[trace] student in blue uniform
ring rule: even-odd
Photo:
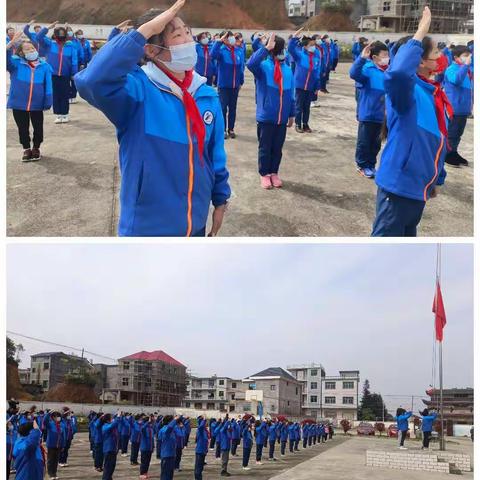
[[[374,178],[376,173],[377,156],[381,148],[381,136],[382,128],[385,118],[385,99],[384,78],[389,62],[388,48],[384,43],[377,41],[368,45],[350,68],[350,77],[361,85],[358,107],[358,119],[359,125],[355,158],[358,172],[366,178]]]
[[[66,25],[67,35],[67,39],[72,43],[75,48],[77,55],[77,60],[78,66],[77,71],[81,70],[81,68],[85,63],[84,54],[84,50],[80,42],[76,37],[72,27]],[[73,77],[70,79],[69,102],[72,104],[77,103],[76,95],[77,97],[77,91]]]
[[[255,425],[255,432],[256,454],[256,465],[262,465],[262,454],[264,446],[265,441],[267,437],[267,425],[265,421],[256,420]]]
[[[88,39],[85,38],[83,30],[80,29],[75,32],[75,37],[79,43],[82,50],[82,61],[79,65],[79,70],[85,69],[92,58],[92,54],[91,45]]]
[[[194,480],[202,480],[203,476],[203,471],[205,463],[206,456],[208,452],[209,444],[208,433],[207,431],[206,420],[204,416],[198,416],[197,419],[197,428],[195,442],[196,442],[195,453]]]
[[[53,111],[57,116],[55,124],[68,123],[70,86],[71,78],[78,72],[78,62],[77,49],[73,43],[67,38],[67,28],[59,26],[55,28],[52,38],[46,37],[47,29],[41,30],[37,36],[38,41],[45,47],[46,52],[46,59],[52,69],[53,101]]]
[[[213,44],[208,36],[208,32],[201,32],[196,38],[196,47],[198,60],[195,66],[195,71],[200,75],[207,79],[207,85],[212,86],[216,70],[216,64],[215,60],[211,57],[211,51],[213,47]]]
[[[41,441],[41,432],[35,420],[32,422],[28,422],[23,424],[18,427],[18,436],[13,448],[13,456],[15,459],[15,480],[43,480],[44,476],[45,462],[43,452],[40,445]]]
[[[165,12],[153,9],[138,20],[139,29],[115,36],[96,54],[88,66],[75,77],[76,85],[81,96],[104,113],[116,127],[120,150],[120,165],[122,176],[120,199],[121,208],[119,226],[119,236],[205,236],[210,203],[214,205],[212,228],[209,235],[214,237],[220,230],[230,193],[223,134],[224,126],[220,102],[214,89],[205,85],[206,80],[193,71],[196,61],[196,50],[190,30],[177,15],[186,0],[179,0]],[[146,56],[147,64],[141,67],[136,64]]]
[[[408,422],[409,418],[411,417],[413,413],[402,408],[398,408],[397,410],[395,419],[397,423],[398,435],[398,444],[400,449],[408,449],[404,445],[405,440],[407,436],[407,433],[409,429]]]
[[[72,418],[72,414],[68,408],[69,407],[64,407],[62,416],[65,428],[65,437],[64,446],[59,456],[59,467],[68,467],[68,457],[72,442],[75,434],[77,430],[77,428]]]
[[[237,111],[237,105],[240,89],[244,82],[245,52],[244,48],[230,30],[222,34],[221,38],[214,43],[211,53],[212,58],[217,62],[218,70],[218,77],[217,79],[218,91],[223,113],[225,127],[224,138],[236,139],[235,126]]]
[[[46,59],[46,48],[44,42],[40,42],[38,39],[38,36],[43,29],[41,25],[35,24],[35,20],[31,20],[28,24],[25,25],[23,32],[30,40],[39,54],[39,58]],[[54,28],[55,25],[56,27],[57,21],[46,28],[48,33],[48,29]],[[33,24],[33,31],[30,30]]]
[[[453,117],[448,126],[448,141],[450,149],[444,162],[453,166],[468,166],[468,161],[458,153],[458,148],[468,120],[472,113],[473,103],[473,74],[471,71],[472,54],[467,46],[459,45],[452,50],[453,63],[446,69],[444,77],[444,90],[452,105],[453,111]]]
[[[330,72],[332,68],[331,40],[331,38],[326,34],[321,37],[322,42],[321,47],[324,53],[324,67],[325,69],[321,77],[321,81],[320,92],[328,94],[330,93],[327,88],[327,84],[329,83],[330,79]]]
[[[181,421],[181,417],[168,415],[163,418],[163,420],[159,435],[159,440],[161,444],[161,471],[160,480],[172,480],[174,476],[176,451],[176,437],[174,429],[179,421]]]
[[[275,421],[271,421],[267,423],[267,425],[268,430],[267,431],[269,447],[269,458],[268,456],[269,461],[277,461],[277,460],[274,455],[275,451],[275,446],[277,439],[278,429],[278,425]]]
[[[430,413],[428,409],[424,409],[420,414],[421,415],[422,423],[421,427],[422,429],[423,439],[422,446],[422,450],[429,450],[429,446],[434,423],[438,416],[436,412]]]
[[[317,95],[320,87],[320,77],[321,61],[320,56],[316,48],[315,39],[308,37],[303,37],[301,41],[298,37],[302,29],[293,36],[288,45],[288,50],[292,56],[296,64],[294,79],[295,79],[296,97],[296,114],[295,118],[296,130],[299,133],[312,133],[309,124],[311,102],[314,95]]]
[[[176,449],[175,466],[175,470],[181,471],[181,462],[184,446],[185,448],[185,434],[184,419],[183,421],[178,422],[174,430],[176,438]]]
[[[24,41],[17,47],[16,55],[12,55],[12,47],[17,37],[6,45],[6,67],[10,74],[10,85],[7,108],[12,110],[13,116],[18,128],[19,140],[23,147],[22,162],[39,161],[41,157],[40,147],[43,141],[44,110],[50,110],[52,103],[52,75],[50,66],[38,57],[38,52],[30,41]],[[30,122],[33,128],[33,146],[30,134]]]
[[[141,427],[140,455],[140,478],[144,479],[148,478],[148,473],[151,461],[152,453],[154,449],[154,419],[150,417],[151,418],[146,418]]]
[[[125,414],[121,419],[119,427],[120,441],[120,446],[121,456],[126,457],[128,456],[128,444],[130,436],[131,430],[131,421],[132,417],[128,414]]]
[[[253,442],[254,421],[253,417],[248,416],[242,420],[241,425],[241,433],[243,445],[242,470],[250,470],[249,463]]]
[[[7,480],[8,480],[11,472],[12,463],[13,459],[13,454],[14,446],[16,442],[17,438],[18,421],[18,417],[10,408],[7,413],[6,434],[6,458],[7,476]]]
[[[94,446],[95,444],[94,453],[94,467],[97,472],[102,472],[103,470],[104,455],[103,450],[103,436],[102,432],[103,422],[103,415],[99,412],[94,422]]]
[[[60,454],[65,445],[65,423],[59,411],[54,411],[46,413],[44,420],[45,427],[47,431],[47,440],[46,444],[47,450],[47,470],[49,477],[57,477],[57,472]]]
[[[241,432],[241,428],[239,422],[234,419],[232,419],[231,425],[232,429],[231,450],[231,455],[233,456],[237,456],[237,450],[239,443],[240,445]]]
[[[102,480],[112,480],[114,471],[116,467],[117,455],[119,448],[119,443],[120,435],[118,429],[120,425],[122,416],[119,411],[115,417],[110,414],[104,414],[101,419],[102,428],[101,426],[103,441],[103,453],[104,459]]]
[[[336,38],[331,44],[331,53],[332,65],[331,70],[336,73],[336,68],[338,64],[340,55],[340,48],[338,44],[338,40]]]
[[[131,450],[130,459],[130,463],[133,467],[139,465],[138,460],[138,456],[142,434],[143,416],[138,413],[135,417],[133,422],[131,426],[130,436]]]
[[[443,185],[445,177],[444,161],[447,149],[447,119],[453,112],[447,98],[440,85],[431,80],[437,68],[437,63],[440,53],[431,38],[427,36],[431,21],[431,11],[426,6],[417,32],[413,38],[406,37],[397,42],[398,51],[385,74],[386,109],[387,113],[388,138],[376,177],[377,189],[377,209],[372,236],[415,236],[427,201],[437,195],[439,186]]]
[[[290,67],[285,63],[286,54],[285,49],[285,41],[280,37],[276,37],[272,34],[269,39],[268,44],[259,48],[250,58],[247,66],[254,75],[257,87],[256,117],[257,123],[257,136],[259,143],[258,163],[262,189],[282,188],[283,183],[278,174],[282,157],[282,152],[286,137],[287,128],[293,125],[295,113],[295,103],[294,98],[295,86],[293,74]]]
[[[229,418],[227,413],[227,416],[223,420],[219,428],[219,432],[217,437],[217,441],[220,445],[221,457],[221,476],[231,476],[228,472],[228,467],[230,451],[231,447],[232,431],[232,423]]]
[[[326,54],[323,45],[322,37],[318,34],[316,34],[311,37],[315,42],[316,49],[320,57],[320,69],[319,90],[324,93],[326,93],[326,86],[327,78],[326,80],[327,71],[326,58]],[[314,93],[312,96],[311,108],[317,108],[321,106],[318,93]]]

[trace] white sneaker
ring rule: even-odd
[[[320,102],[318,101],[313,102],[311,104],[311,108],[316,108],[320,107]]]
[[[76,98],[72,98],[71,100],[70,98],[70,104],[76,104],[78,102]]]
[[[262,465],[264,464],[260,461],[256,461],[256,465]]]
[[[250,467],[242,467],[242,469],[246,471],[250,470]]]
[[[68,115],[63,115],[62,119],[62,123],[69,123],[69,119]]]
[[[408,450],[408,448],[404,446],[400,446],[402,447],[398,447],[403,450]]]
[[[58,124],[63,123],[63,119],[61,115],[58,115],[54,122],[56,124]]]

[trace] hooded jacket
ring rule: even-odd
[[[219,88],[240,88],[244,83],[245,55],[245,51],[243,46],[233,46],[235,62],[233,61],[231,48],[227,47],[222,41],[218,40],[214,44],[211,51],[211,56],[217,63],[218,74],[217,83]]]
[[[294,77],[295,81],[295,88],[313,92],[319,90],[320,86],[321,62],[321,58],[317,48],[312,54],[306,51],[301,44],[299,38],[293,37],[288,44],[288,50],[292,57],[296,65]],[[310,58],[312,62],[310,67]]]
[[[445,72],[444,81],[444,89],[452,105],[454,111],[454,115],[463,116],[467,116],[471,115],[473,107],[473,75],[470,70],[470,66],[453,62],[447,69]]]
[[[18,437],[14,447],[13,454],[15,461],[15,466],[16,472],[15,476],[16,480],[43,480],[44,474],[45,463],[40,445],[41,433],[39,429],[32,429],[26,437]]]

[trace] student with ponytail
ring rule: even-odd
[[[438,69],[438,60],[441,54],[433,40],[427,36],[431,21],[431,13],[429,8],[425,7],[417,32],[414,37],[405,37],[396,43],[396,53],[385,75],[384,83],[386,95],[386,106],[388,137],[376,179],[378,188],[376,217],[373,227],[372,236],[415,236],[427,201],[437,196],[439,186],[443,185],[446,176],[444,162],[448,147],[447,132],[448,119],[453,113],[450,103],[440,84],[432,79]]]
[[[190,29],[177,15],[187,0],[179,0],[167,11],[151,10],[138,20],[137,29],[115,36],[96,54],[86,69],[78,73],[75,80],[79,94],[91,104],[102,111],[115,126],[120,146],[120,165],[122,176],[120,197],[121,209],[119,225],[119,236],[205,236],[210,203],[214,204],[213,221],[210,235],[215,236],[220,230],[230,193],[223,134],[224,125],[221,107],[217,94],[194,70],[197,59],[196,49]],[[143,58],[146,64],[142,67],[137,65]]]

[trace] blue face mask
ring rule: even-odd
[[[229,44],[233,46],[234,44],[235,46],[236,40],[234,36],[230,36],[228,39]]]
[[[73,31],[68,31],[67,36],[70,38],[72,38],[74,34],[73,35]]]
[[[30,52],[26,54],[25,55],[25,59],[32,62],[36,60],[37,60],[38,56],[38,52],[36,51],[32,52]]]

